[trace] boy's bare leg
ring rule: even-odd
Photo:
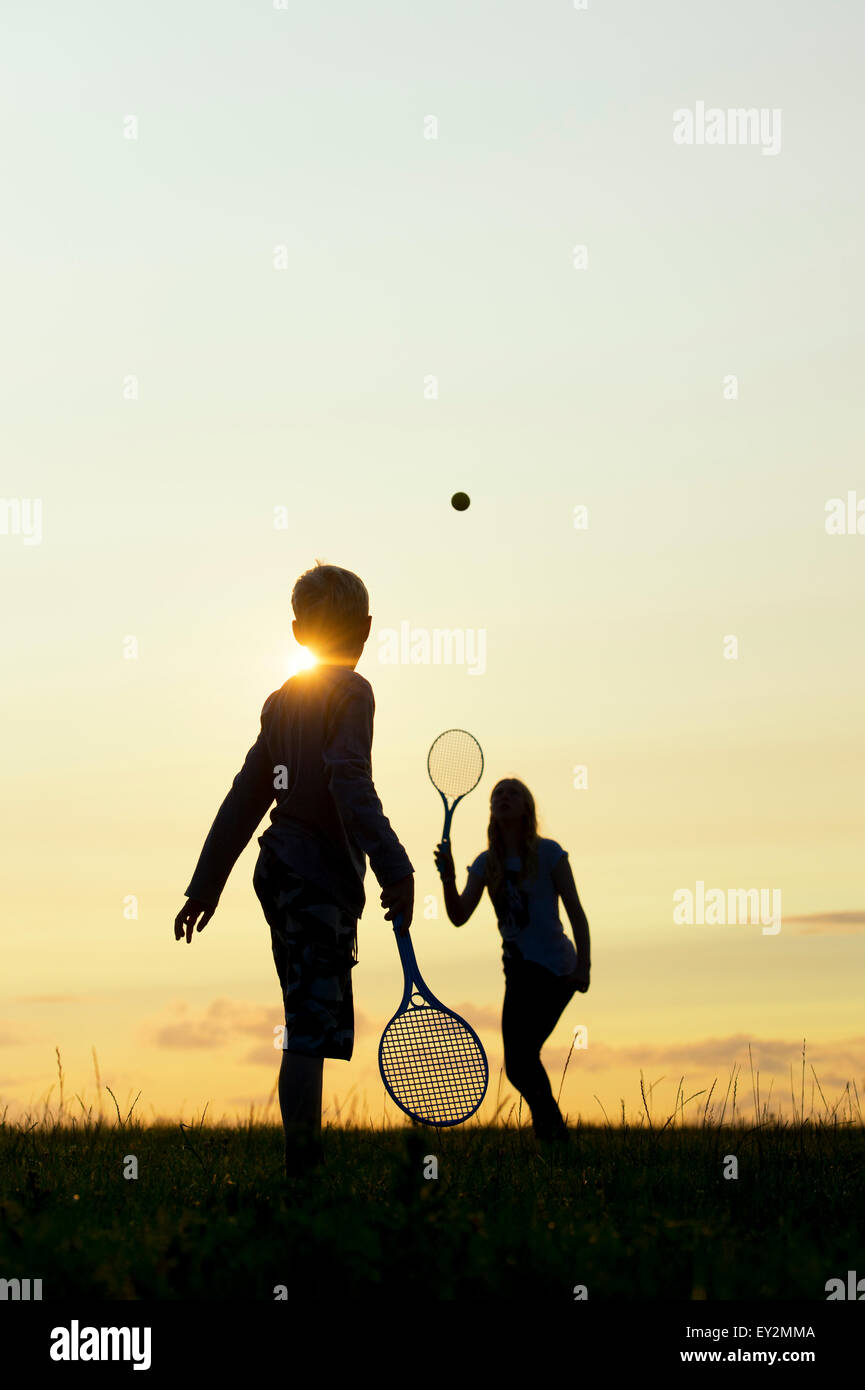
[[[281,1112],[284,1126],[286,1171],[295,1176],[323,1161],[321,1145],[321,1115],[323,1072],[323,1059],[283,1050],[278,1087]]]

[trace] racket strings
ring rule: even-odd
[[[483,755],[477,740],[465,730],[450,730],[439,736],[432,745],[428,758],[428,769],[430,777],[437,789],[445,795],[452,798],[464,795],[473,789],[479,781],[483,770]]]
[[[425,1005],[411,1007],[391,1021],[382,1037],[380,1055],[382,1072],[393,1097],[401,1107],[418,1119],[431,1124],[457,1123],[472,1115],[485,1094],[488,1076],[485,1056],[475,1036],[465,1023],[456,1016]]]

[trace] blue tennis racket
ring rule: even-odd
[[[484,762],[481,747],[473,735],[463,730],[449,730],[439,736],[432,745],[428,755],[428,771],[431,781],[441,795],[445,810],[444,826],[442,838],[444,843],[449,844],[451,822],[456,806],[462,798],[476,787],[483,773]]]
[[[401,935],[402,914],[395,915],[393,926],[404,974],[404,991],[399,1007],[385,1029],[379,1045],[379,1068],[386,1090],[400,1110],[421,1123],[444,1128],[462,1123],[478,1110],[486,1092],[489,1075],[488,1062],[480,1040],[469,1024],[435,998],[420,975],[410,935]]]

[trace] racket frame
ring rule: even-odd
[[[485,1051],[478,1036],[465,1019],[446,1007],[429,989],[419,971],[410,935],[401,933],[403,916],[400,912],[393,920],[393,927],[404,975],[403,995],[397,1010],[386,1026],[379,1044],[379,1068],[384,1086],[394,1103],[415,1121],[437,1128],[451,1127],[463,1123],[475,1113],[484,1100],[489,1082],[489,1066]],[[384,1041],[392,1022],[412,1008],[421,1007],[412,1002],[415,991],[430,1006],[459,1022],[473,1040],[483,1061],[484,1073],[483,1088],[477,1102],[467,1114],[455,1119],[437,1121],[415,1114],[393,1092],[385,1074],[383,1058]],[[450,828],[454,812],[459,802],[477,786],[483,774],[484,766],[483,752],[477,740],[467,730],[447,730],[436,738],[430,748],[427,760],[428,776],[443,801],[445,814],[442,839],[444,844],[450,844]],[[472,787],[455,798],[452,805],[448,804],[448,797],[434,782],[430,768],[432,750],[441,737],[450,732],[466,733],[476,743],[481,762],[479,775]]]
[[[476,738],[466,730],[446,730],[435,739],[429,750],[427,763],[430,780],[442,799],[445,812],[442,841],[449,846],[450,842],[450,829],[453,816],[456,807],[462,799],[477,787],[483,775],[484,765],[483,751]],[[446,733],[466,733],[477,745],[481,761],[480,773],[474,785],[469,789],[455,798],[453,804],[449,807],[447,796],[437,785],[433,779],[429,764],[433,748]]]
[[[437,1128],[451,1127],[465,1122],[477,1111],[486,1096],[489,1080],[489,1066],[485,1051],[478,1036],[465,1019],[446,1007],[431,991],[421,976],[417,963],[410,934],[401,934],[403,915],[398,912],[393,921],[393,927],[404,975],[404,991],[399,1006],[383,1032],[379,1045],[379,1069],[385,1088],[393,1101],[403,1112],[418,1122]],[[483,1088],[477,1102],[466,1114],[458,1118],[447,1120],[432,1120],[414,1113],[394,1094],[385,1074],[383,1057],[384,1043],[387,1032],[394,1020],[412,1008],[422,1007],[411,1002],[416,991],[429,1006],[457,1020],[473,1039],[483,1060],[484,1072]]]

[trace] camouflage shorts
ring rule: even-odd
[[[283,993],[285,1020],[284,1050],[309,1056],[349,1060],[353,1054],[354,1018],[351,971],[357,960],[357,920],[324,892],[290,870],[267,846],[262,844],[252,882],[270,927],[273,956]]]

